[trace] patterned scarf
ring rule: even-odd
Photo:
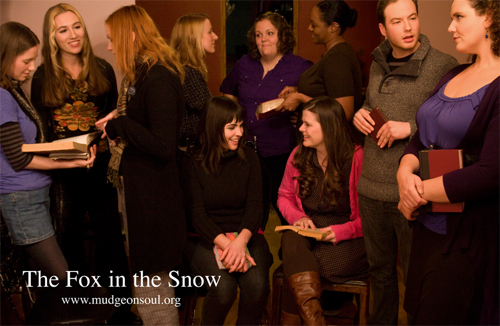
[[[117,107],[117,116],[125,116],[126,114],[127,104],[131,96],[134,96],[136,92],[135,84],[145,72],[148,66],[147,62],[150,58],[146,55],[141,58],[136,58],[136,76],[134,84],[131,85],[129,78],[125,76],[122,81],[118,98]],[[128,143],[123,139],[117,139],[117,145],[113,146],[112,143],[110,148],[112,155],[108,164],[107,175],[108,181],[112,183],[116,188],[121,188],[122,186],[119,175],[119,170],[124,149],[125,149]]]
[[[111,144],[111,151],[112,155],[109,162],[107,171],[107,175],[108,181],[112,183],[115,187],[120,188],[121,186],[119,175],[119,170],[121,162],[122,155],[124,150],[127,145],[126,141],[120,138],[117,141],[116,145]],[[118,98],[117,105],[117,110],[118,116],[125,116],[129,94],[130,82],[129,78],[125,76],[122,81]]]
[[[14,97],[24,113],[34,122],[37,128],[37,135],[36,139],[37,143],[43,143],[47,141],[46,135],[46,131],[43,123],[38,113],[33,106],[24,93],[21,87],[21,82],[14,81],[15,87],[12,88],[10,92]]]

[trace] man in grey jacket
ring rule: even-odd
[[[377,7],[380,32],[387,38],[372,53],[374,61],[371,67],[366,99],[364,106],[354,115],[353,124],[367,136],[373,129],[374,121],[368,116],[373,108],[378,107],[389,121],[377,132],[378,141],[374,142],[370,136],[365,138],[362,173],[358,183],[359,205],[365,243],[370,270],[374,305],[368,324],[385,325],[397,325],[399,298],[396,264],[399,250],[405,281],[407,273],[411,241],[411,227],[398,209],[399,196],[396,175],[400,158],[410,138],[416,130],[415,117],[417,110],[426,99],[442,76],[458,64],[454,58],[431,47],[428,37],[420,34],[417,0],[380,0]]]

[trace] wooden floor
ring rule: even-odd
[[[271,209],[269,219],[264,234],[274,258],[274,262],[270,270],[270,281],[275,270],[281,263],[278,256],[278,252],[280,247],[281,235],[275,232],[274,231],[275,227],[280,224],[279,218],[275,211]],[[400,292],[400,301],[398,325],[406,325],[406,313],[402,307],[404,296],[404,288],[402,272],[399,262],[398,263],[398,281]],[[238,298],[233,305],[225,321],[224,325],[236,325],[237,316]],[[201,313],[201,309],[203,302],[203,298],[199,298],[197,303],[197,307],[195,315],[195,325],[200,325]],[[268,301],[268,311],[271,312],[271,300]],[[373,299],[370,297],[370,312]]]
[[[275,227],[280,223],[279,219],[275,211],[271,210],[268,222],[264,234],[268,242],[272,254],[274,258],[274,262],[270,270],[270,281],[275,270],[281,263],[278,256],[278,251],[280,247],[280,234],[274,232]],[[2,305],[2,320],[5,325],[22,325],[12,312],[4,297],[3,296],[1,301]],[[400,294],[400,303],[398,325],[406,325],[406,314],[402,307],[404,291],[404,286],[402,280],[402,271],[398,263],[398,274]],[[237,299],[227,317],[224,325],[235,325],[237,318],[238,299]],[[203,297],[197,300],[194,321],[194,325],[200,325],[202,305],[203,303]],[[268,301],[268,311],[271,312],[271,300]],[[131,310],[137,313],[135,305]],[[370,312],[371,308],[372,299],[370,299]],[[13,318],[7,318],[8,315]]]

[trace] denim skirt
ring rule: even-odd
[[[15,245],[26,245],[36,243],[44,240],[54,235],[54,231],[51,217],[49,211],[50,202],[49,197],[49,186],[37,190],[27,191],[21,191],[8,194],[0,194],[0,208],[11,237]]]

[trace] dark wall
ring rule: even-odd
[[[163,37],[169,40],[172,28],[178,18],[182,15],[190,13],[203,13],[209,15],[215,32],[220,38],[222,22],[222,1],[212,0],[191,0],[187,1],[173,0],[136,0],[136,4],[146,9],[157,25]],[[355,27],[347,30],[344,35],[347,41],[354,47],[355,51],[362,51],[360,58],[363,63],[363,74],[366,84],[372,59],[370,54],[373,50],[382,40],[378,27],[376,15],[376,0],[348,0],[347,2],[351,8],[355,8],[358,12],[358,19]],[[298,47],[298,55],[308,59],[314,62],[318,62],[324,52],[324,45],[313,45],[311,34],[308,30],[311,9],[320,1],[300,0],[298,4]],[[217,51],[213,54],[208,54],[206,60],[209,72],[209,78],[208,85],[213,95],[220,95],[219,88],[222,81],[223,69],[221,62],[221,53],[223,42],[219,39],[216,46]]]
[[[344,35],[346,41],[350,43],[356,52],[363,50],[359,57],[363,63],[362,72],[365,80],[364,87],[368,80],[369,71],[372,60],[371,53],[380,43],[383,39],[378,28],[378,21],[376,15],[376,10],[377,0],[354,1],[348,0],[347,3],[351,8],[355,8],[358,12],[358,19],[355,27],[347,29]],[[298,55],[317,63],[324,53],[325,49],[323,45],[317,45],[312,42],[312,33],[307,29],[310,21],[310,13],[312,9],[319,1],[299,1],[298,47]]]
[[[209,78],[208,85],[213,95],[220,95],[219,87],[222,82],[221,47],[222,45],[221,38],[221,14],[222,2],[214,0],[188,0],[190,1],[160,0],[147,1],[143,0],[136,0],[137,5],[143,7],[154,20],[162,36],[169,41],[172,29],[178,18],[183,15],[193,13],[201,13],[209,15],[214,31],[220,38],[216,43],[216,52],[213,54],[208,54],[206,58],[208,69]]]

